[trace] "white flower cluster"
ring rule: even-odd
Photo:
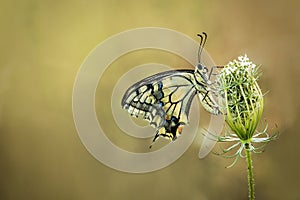
[[[240,70],[244,72],[246,71],[252,74],[254,74],[257,70],[257,65],[252,62],[247,56],[246,54],[243,56],[239,56],[237,60],[230,61],[224,68],[223,71],[224,75],[226,76],[233,73],[238,72],[239,74]]]
[[[238,59],[240,63],[241,68],[242,67],[255,68],[256,66],[255,64],[251,62],[249,58],[248,58],[246,54],[243,56],[239,56]]]

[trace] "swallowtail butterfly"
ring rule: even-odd
[[[188,117],[191,104],[194,97],[198,96],[202,105],[208,112],[216,115],[220,113],[217,103],[213,100],[213,91],[211,88],[212,83],[210,79],[214,67],[209,71],[207,67],[201,64],[201,54],[208,35],[204,32],[197,35],[201,38],[198,53],[198,63],[194,70],[190,69],[183,69],[167,71],[156,74],[146,78],[136,83],[127,89],[124,95],[121,103],[123,108],[127,110],[132,116],[138,117],[140,116],[149,121],[152,126],[157,129],[153,142],[155,142],[159,137],[163,137],[173,141],[181,134],[183,128],[188,122]]]

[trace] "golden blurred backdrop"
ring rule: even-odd
[[[214,1],[194,0],[180,1],[160,0],[144,1],[101,1],[63,0],[59,1],[41,0],[1,0],[0,13],[1,31],[0,76],[0,164],[1,180],[0,199],[89,199],[190,199],[247,199],[247,175],[245,161],[241,159],[233,168],[224,169],[231,161],[211,154],[201,161],[197,155],[200,147],[195,143],[173,164],[161,170],[144,174],[133,174],[116,171],[104,165],[91,156],[81,142],[74,125],[72,113],[72,90],[76,75],[84,59],[94,47],[112,35],[133,28],[154,26],[173,29],[183,33],[197,40],[195,34],[204,31],[210,34],[206,49],[218,65],[223,65],[240,55],[245,53],[258,64],[262,65],[263,75],[260,80],[261,88],[266,91],[264,116],[272,128],[276,122],[281,133],[279,140],[270,143],[263,154],[254,155],[255,186],[257,199],[300,199],[299,182],[300,155],[297,151],[299,136],[297,126],[300,114],[299,91],[298,87],[299,81],[300,23],[299,4],[296,0],[258,1],[218,0]],[[119,76],[132,66],[148,62],[156,62],[159,52],[148,52],[125,56],[115,62],[107,72],[99,87],[106,93]],[[101,92],[97,92],[96,103],[98,115],[104,119],[106,132],[118,132],[110,113],[100,111],[111,102]],[[186,62],[169,54],[165,53],[161,59],[167,64],[176,68],[184,66]],[[124,145],[123,138],[120,134],[110,136],[117,144]],[[143,141],[142,145],[149,145]]]

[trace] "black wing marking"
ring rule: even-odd
[[[150,124],[156,128],[156,134],[153,140],[153,142],[160,136],[165,137],[171,140],[175,140],[181,133],[183,126],[188,123],[188,116],[192,100],[197,92],[194,83],[194,70],[174,70],[164,72],[151,76],[140,81],[135,84],[128,89],[122,99],[122,107],[128,111],[131,115],[136,117],[141,116],[150,122]]]
[[[197,92],[200,101],[205,110],[210,113],[216,115],[220,114],[219,106],[218,105],[215,101],[214,99],[211,91],[198,91],[198,94]]]

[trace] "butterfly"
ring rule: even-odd
[[[211,85],[213,84],[210,80],[213,68],[209,72],[208,68],[201,63],[201,55],[208,35],[204,32],[201,34],[197,34],[200,38],[200,43],[198,51],[198,63],[194,70],[192,69],[183,69],[167,71],[156,74],[146,78],[136,83],[127,89],[122,99],[121,103],[122,107],[135,117],[142,117],[150,122],[150,125],[156,129],[156,133],[153,139],[152,144],[160,137],[166,138],[172,141],[176,140],[181,134],[184,126],[188,124],[188,117],[192,101],[196,95],[198,96],[202,105],[208,112],[216,115],[220,114],[219,108],[213,97],[213,91]]]

